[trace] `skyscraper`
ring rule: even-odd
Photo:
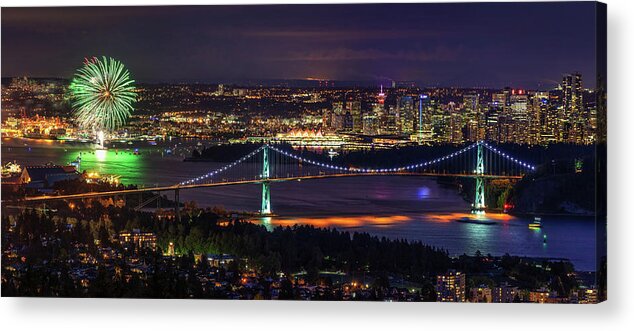
[[[397,106],[400,119],[401,133],[406,134],[411,134],[415,132],[416,115],[414,108],[414,99],[410,96],[401,96],[397,98]]]
[[[506,107],[506,98],[505,94],[501,93],[494,93],[492,96],[492,100],[490,103],[485,117],[486,125],[485,140],[498,141],[500,140],[499,117],[504,114]]]
[[[586,132],[587,118],[584,113],[583,104],[583,98],[582,77],[580,73],[575,73],[573,74],[568,74],[563,76],[562,81],[562,85],[563,95],[562,100],[563,114],[562,118],[569,119],[564,124],[565,140],[570,143],[582,143]]]
[[[549,97],[549,92],[534,92],[531,96],[528,111],[528,119],[529,123],[528,130],[528,144],[541,144],[553,138],[553,133],[552,120],[548,119],[549,114],[548,109],[549,105],[548,101]]]
[[[348,101],[347,103],[347,107],[346,107],[350,114],[352,118],[352,131],[358,133],[362,132],[363,130],[363,123],[361,107],[361,102],[359,101]]]
[[[418,131],[418,135],[417,139],[419,143],[430,143],[433,138],[433,127],[432,118],[436,103],[430,96],[422,93],[419,97],[419,110]]]
[[[342,130],[344,127],[344,117],[345,113],[343,107],[343,102],[339,101],[340,102],[333,102],[332,110],[331,114],[332,118],[330,122],[330,127],[333,131]]]
[[[451,137],[450,139],[451,143],[458,144],[462,144],[464,141],[463,129],[464,127],[464,116],[459,107],[456,107],[455,103],[451,102],[446,106],[448,110],[450,121],[449,119]]]
[[[470,120],[466,123],[467,129],[467,140],[472,141],[476,141],[481,140],[485,138],[485,117],[481,110],[479,102],[480,96],[477,94],[469,94],[463,96],[463,102],[464,114]]]

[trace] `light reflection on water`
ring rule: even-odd
[[[402,215],[384,216],[363,215],[361,216],[341,216],[319,217],[285,218],[281,217],[277,218],[268,217],[255,220],[257,223],[266,224],[273,226],[292,226],[296,224],[309,225],[325,228],[331,227],[338,228],[343,228],[358,227],[366,225],[370,225],[378,227],[387,227],[398,226],[398,223],[402,222],[411,221],[411,217]]]
[[[435,180],[428,178],[390,177],[346,178],[311,181],[277,183],[271,186],[272,208],[277,216],[255,221],[271,230],[276,226],[289,226],[300,224],[367,232],[379,236],[421,241],[430,245],[447,249],[452,255],[473,254],[478,250],[483,254],[501,255],[506,254],[525,256],[569,258],[579,270],[594,270],[595,229],[593,220],[573,217],[542,217],[543,230],[532,230],[527,227],[533,219],[515,217],[504,214],[485,214],[484,220],[494,221],[494,225],[455,222],[458,218],[475,217],[469,213],[469,204],[458,195],[455,188],[438,184]],[[73,160],[82,152],[82,169],[122,175],[122,183],[148,186],[173,184],[208,172],[221,165],[212,163],[183,162],[180,156],[166,155],[160,147],[140,146],[140,155],[134,155],[131,149],[99,151],[49,142],[38,144],[30,140],[28,147],[20,143],[9,145],[2,141],[2,162],[17,160],[21,165],[50,163],[65,164]],[[260,208],[261,188],[258,184],[199,190],[181,191],[181,200],[195,200],[199,206],[221,206],[229,210],[256,211]],[[548,238],[547,243],[542,240],[545,234]]]
[[[531,229],[527,226],[533,221],[529,218],[520,218],[505,214],[472,215],[467,212],[422,212],[397,215],[356,215],[273,217],[266,220],[267,229],[277,226],[310,225],[318,227],[371,233],[380,237],[397,238],[421,241],[426,244],[447,249],[451,255],[474,254],[479,251],[483,254],[498,256],[507,253],[511,255],[538,257],[569,258],[578,270],[595,270],[593,220],[581,218],[542,217],[543,229]],[[457,221],[466,217],[471,218],[475,222],[469,223]],[[255,219],[251,221],[262,225],[261,219]],[[544,244],[544,234],[547,234],[548,240]]]

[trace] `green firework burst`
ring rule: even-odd
[[[136,100],[137,94],[133,85],[134,81],[130,77],[129,72],[122,63],[112,58],[101,57],[102,59],[94,58],[86,61],[83,67],[79,68],[70,85],[71,103],[76,120],[80,127],[101,130],[114,130],[122,126],[133,111],[133,104]]]

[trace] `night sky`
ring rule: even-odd
[[[584,75],[584,86],[594,87],[594,3],[590,2],[556,3],[357,5],[298,5],[238,6],[24,8],[2,8],[2,76],[71,77],[86,56],[111,56],[124,62],[138,82],[238,82],[250,79],[294,79],[313,78],[362,81],[411,80],[426,86],[503,87],[550,88],[560,81],[563,73],[579,71]]]

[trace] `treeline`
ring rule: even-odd
[[[248,222],[235,220],[221,226],[219,222],[222,211],[208,209],[204,210],[193,207],[183,209],[181,222],[171,219],[159,219],[151,213],[135,212],[129,209],[112,206],[105,207],[97,203],[86,205],[79,203],[71,210],[60,206],[55,217],[47,216],[34,212],[27,212],[14,219],[16,240],[32,248],[39,247],[40,238],[51,236],[59,237],[63,243],[80,242],[92,246],[96,240],[107,246],[112,244],[112,240],[120,231],[136,229],[154,232],[157,236],[157,244],[165,253],[170,242],[174,243],[176,252],[180,254],[232,254],[240,258],[246,258],[249,264],[256,266],[263,274],[273,274],[280,271],[287,273],[308,272],[308,279],[317,279],[320,270],[338,270],[349,272],[395,273],[423,278],[447,270],[452,263],[447,251],[416,242],[380,238],[364,233],[354,233],[308,226],[276,227],[270,232],[263,226]],[[45,252],[35,249],[32,254],[33,259],[54,258],[59,252]],[[8,220],[3,217],[4,229],[8,226]]]
[[[246,258],[267,275],[280,271],[291,273],[306,271],[309,279],[317,279],[319,270],[329,270],[383,272],[424,276],[443,272],[450,267],[451,261],[446,251],[419,243],[375,237],[365,233],[351,233],[330,229],[316,228],[312,226],[275,227],[270,233],[265,227],[247,222],[235,221],[226,226],[219,226],[213,221],[218,216],[205,212],[198,215],[184,218],[181,222],[169,221],[152,223],[147,229],[156,232],[160,246],[165,250],[170,241],[174,243],[177,251],[183,253],[189,252],[213,254],[226,253]]]
[[[592,155],[581,158],[571,159],[557,158],[540,166],[535,173],[528,174],[512,188],[507,198],[508,202],[514,206],[513,211],[519,213],[558,213],[581,214],[596,214],[597,208],[597,193],[599,189],[596,164],[596,158]]]

